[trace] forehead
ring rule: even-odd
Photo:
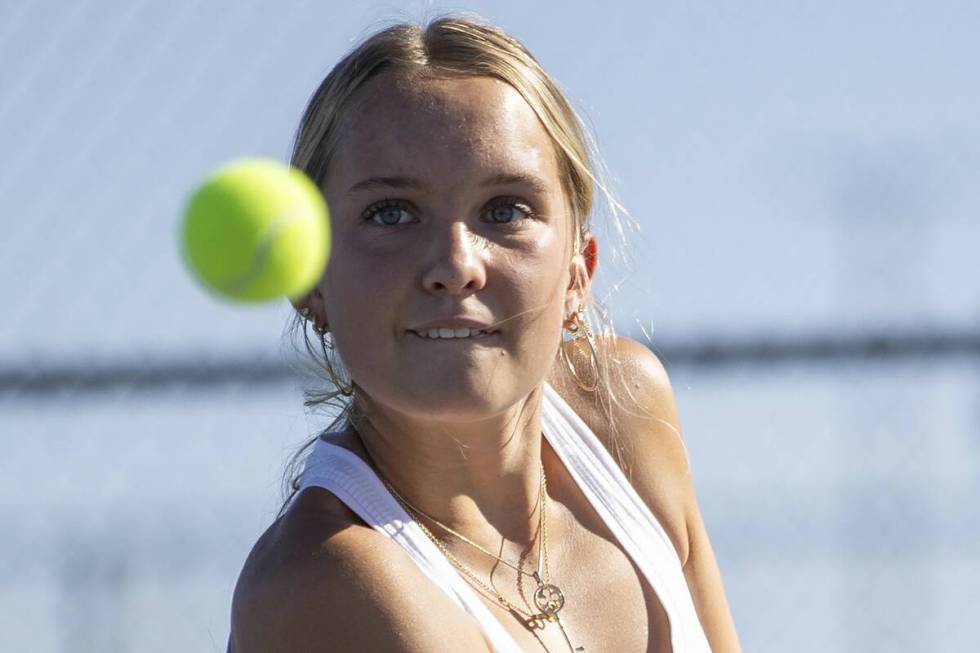
[[[369,81],[359,92],[343,121],[333,170],[338,182],[379,174],[431,175],[443,181],[478,170],[535,174],[553,186],[558,185],[555,151],[550,138],[530,106],[512,86],[498,79],[485,77],[408,79],[385,72]]]

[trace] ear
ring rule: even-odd
[[[309,314],[304,316],[312,322],[314,326],[318,325],[326,328],[327,322],[323,297],[319,287],[315,287],[309,292],[303,296],[290,300],[295,310],[303,316],[304,309],[309,309]]]
[[[597,265],[597,242],[593,233],[589,232],[584,236],[581,251],[573,256],[569,265],[570,281],[565,293],[564,317],[566,321],[577,312],[579,306],[585,304],[591,293],[591,288]]]

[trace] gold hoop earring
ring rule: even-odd
[[[558,354],[565,364],[577,385],[588,392],[593,392],[597,389],[599,381],[598,355],[595,347],[593,335],[584,319],[584,305],[580,305],[578,311],[570,318],[571,324],[565,328],[573,337],[566,340],[563,335]],[[589,346],[592,372],[592,383],[583,382],[582,377],[576,370],[567,349],[570,343],[575,343],[584,337]],[[585,334],[578,334],[581,330]]]
[[[329,329],[325,322],[322,328],[315,319],[311,319],[311,309],[305,306],[298,311],[304,323],[304,330],[308,323],[312,323],[312,328],[316,334],[322,337]]]

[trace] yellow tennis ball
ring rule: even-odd
[[[182,243],[185,260],[201,282],[214,293],[240,301],[259,302],[281,297],[298,298],[308,292],[319,280],[326,266],[330,249],[329,215],[323,195],[314,183],[298,169],[271,160],[259,159],[242,159],[222,167],[193,191],[186,207],[182,232]]]

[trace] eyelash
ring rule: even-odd
[[[376,226],[387,227],[405,226],[401,224],[390,225],[373,222],[373,218],[386,208],[392,208],[411,209],[410,203],[400,200],[387,198],[368,207],[362,214],[362,221],[371,222]],[[494,199],[487,209],[491,211],[502,206],[516,208],[526,216],[526,220],[537,219],[537,215],[531,207],[517,198],[511,197]],[[525,220],[514,220],[510,222],[496,222],[491,220],[491,224],[506,226],[519,224]]]

